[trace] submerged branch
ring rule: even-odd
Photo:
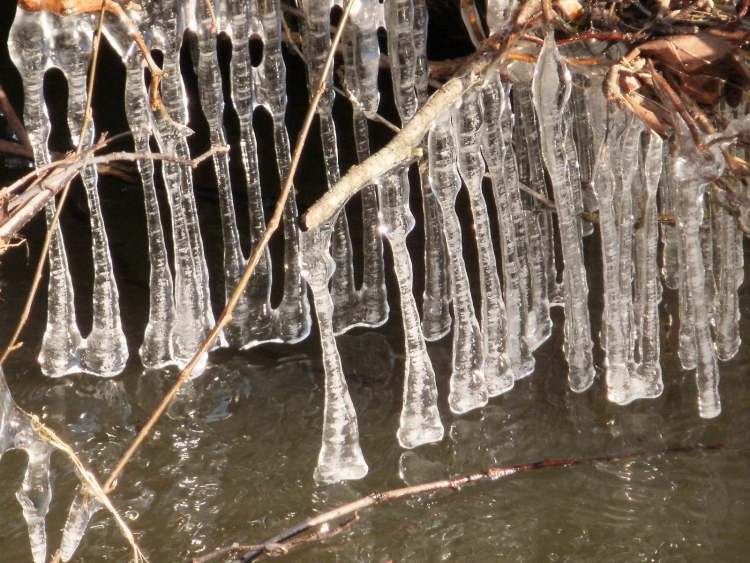
[[[291,548],[320,538],[320,534],[330,534],[332,528],[338,534],[340,526],[331,528],[331,523],[345,516],[356,515],[362,510],[392,501],[400,500],[438,491],[457,491],[465,486],[480,482],[495,481],[521,473],[548,468],[563,468],[600,462],[615,463],[648,457],[714,451],[725,447],[721,444],[699,444],[688,446],[678,446],[655,450],[645,450],[580,458],[550,458],[528,463],[490,467],[484,471],[432,482],[384,491],[378,491],[305,520],[279,533],[262,543],[253,546],[231,561],[246,563],[256,560],[264,556],[274,556],[287,553]],[[235,543],[193,560],[193,563],[207,563],[228,555],[238,553],[240,549],[239,544]],[[347,527],[352,523],[351,518],[342,525]],[[298,541],[303,534],[307,534],[304,541]]]

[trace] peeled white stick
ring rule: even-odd
[[[450,279],[452,304],[454,317],[452,358],[452,370],[448,400],[451,410],[459,415],[487,404],[488,398],[487,386],[484,373],[484,350],[482,337],[472,302],[463,253],[460,222],[455,209],[455,201],[461,186],[457,165],[457,149],[449,115],[433,124],[428,137],[428,161],[431,183],[442,211],[444,234],[446,240],[451,271]]]
[[[464,98],[453,114],[453,124],[458,145],[458,160],[459,170],[469,194],[480,266],[479,270],[481,302],[481,328],[484,356],[484,372],[489,396],[495,396],[510,390],[514,384],[514,378],[506,348],[507,336],[507,321],[505,307],[497,267],[488,211],[482,190],[482,183],[485,167],[481,152],[482,120],[483,116],[481,102],[478,94],[474,89],[465,94]]]
[[[590,322],[588,311],[588,290],[578,218],[576,214],[576,196],[565,172],[562,121],[561,117],[566,108],[570,94],[571,76],[560,56],[552,32],[548,32],[538,58],[532,84],[534,104],[539,124],[542,152],[555,194],[564,266],[565,326],[565,355],[569,369],[568,379],[572,390],[580,393],[590,387],[595,377],[593,361]]]

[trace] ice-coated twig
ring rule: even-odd
[[[507,391],[513,387],[514,379],[509,357],[506,349],[508,337],[506,312],[497,267],[488,211],[482,190],[482,183],[485,167],[481,152],[483,110],[478,92],[473,89],[465,94],[461,104],[453,113],[453,124],[458,143],[458,163],[460,173],[469,193],[476,243],[479,256],[479,269],[481,304],[481,328],[484,356],[484,372],[489,396],[495,396]]]
[[[588,312],[588,287],[582,252],[582,245],[576,212],[576,196],[565,172],[564,146],[559,140],[564,139],[562,116],[570,96],[571,80],[570,74],[559,53],[552,32],[548,32],[538,58],[532,84],[534,105],[539,124],[542,152],[555,194],[564,266],[565,330],[565,354],[569,369],[568,379],[572,390],[582,392],[592,385],[595,375],[593,361],[590,322]]]
[[[448,400],[451,410],[459,415],[487,404],[488,398],[487,386],[484,373],[484,350],[482,337],[472,302],[462,247],[460,222],[455,209],[455,201],[461,186],[457,165],[457,149],[450,118],[449,115],[434,122],[428,136],[428,162],[431,182],[442,211],[443,225],[451,271],[451,295],[454,318],[452,360],[452,370]]]

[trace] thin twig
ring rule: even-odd
[[[493,466],[482,472],[385,491],[378,491],[309,518],[279,533],[259,545],[255,545],[235,561],[246,563],[256,560],[264,555],[273,555],[286,548],[290,541],[314,529],[312,539],[317,539],[315,534],[321,531],[326,532],[331,523],[341,518],[387,502],[405,499],[438,491],[457,491],[467,485],[504,479],[521,473],[548,468],[567,468],[575,466],[600,462],[615,463],[659,455],[683,454],[718,450],[724,448],[722,444],[679,446],[655,450],[646,450],[604,455],[582,458],[557,458],[545,459],[534,462],[504,466]],[[199,563],[208,563],[235,550],[231,548],[222,548],[199,560]]]

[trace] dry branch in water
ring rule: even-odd
[[[307,519],[279,533],[262,543],[246,546],[234,543],[203,556],[193,559],[191,563],[209,563],[229,555],[233,556],[232,563],[248,563],[265,556],[274,556],[286,554],[291,548],[335,534],[339,533],[352,524],[360,511],[388,502],[409,498],[439,491],[459,491],[462,487],[482,482],[491,482],[507,478],[517,474],[548,468],[567,468],[575,466],[600,462],[607,463],[616,463],[655,456],[686,454],[715,451],[724,448],[721,444],[678,446],[656,450],[647,450],[580,458],[553,458],[540,460],[535,462],[503,466],[494,466],[480,472],[432,482],[395,489],[375,492]],[[355,516],[339,526],[332,526],[333,522],[349,515]],[[305,540],[297,541],[304,534]],[[242,551],[243,547],[249,548]]]

